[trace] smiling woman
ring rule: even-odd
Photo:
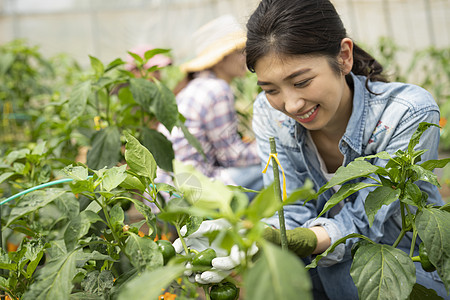
[[[246,60],[248,68],[257,74],[258,84],[264,91],[255,99],[253,124],[262,160],[266,160],[269,155],[269,138],[275,137],[279,161],[284,168],[288,195],[302,186],[307,178],[312,179],[317,190],[331,179],[339,167],[346,166],[357,158],[385,151],[392,155],[399,150],[406,151],[410,139],[420,122],[439,123],[439,109],[431,95],[420,87],[408,84],[388,82],[383,74],[383,66],[348,37],[340,17],[329,0],[263,0],[247,22]],[[317,201],[301,202],[285,206],[286,227],[292,239],[289,243],[297,251],[307,244],[301,252],[302,257],[321,253],[338,240],[350,234],[362,234],[377,243],[393,245],[402,228],[401,223],[402,206],[396,201],[380,210],[370,225],[365,212],[365,199],[373,187],[357,191],[327,213],[318,217],[323,208],[335,192],[332,188],[319,196]],[[357,239],[349,238],[320,260],[318,268],[310,270],[315,297],[319,299],[358,299],[358,292],[349,271],[352,263],[350,249]],[[429,149],[422,155],[422,161],[436,159],[439,140],[439,129],[433,128],[424,133],[416,150]],[[417,283],[436,290],[442,296],[446,295],[443,284],[432,275],[421,272],[421,264],[417,265]],[[426,182],[419,182],[418,186],[428,197],[428,203],[443,204],[436,186]],[[407,234],[397,247],[409,254],[411,242],[418,249],[420,241]],[[278,215],[265,220],[270,226],[278,227]],[[387,161],[375,157],[372,163],[383,168]],[[274,180],[269,171],[264,176],[264,182],[267,186]],[[278,243],[276,230],[265,238]],[[373,183],[372,179],[362,178],[354,181]],[[309,228],[313,235],[306,233]]]

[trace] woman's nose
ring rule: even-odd
[[[293,94],[294,95],[287,96],[285,102],[285,109],[287,113],[292,114],[296,114],[302,110],[305,104],[305,102],[302,98],[297,95]]]

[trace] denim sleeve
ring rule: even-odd
[[[254,104],[253,123],[253,127],[258,145],[258,150],[263,168],[266,166],[270,156],[270,147],[269,138],[274,136],[277,147],[277,156],[281,164],[285,174],[286,182],[286,191],[288,195],[303,185],[303,178],[297,172],[291,161],[287,155],[285,150],[279,138],[281,129],[286,116],[270,107],[270,106],[262,92],[256,99]],[[287,229],[293,229],[301,226],[308,220],[317,216],[316,209],[312,201],[304,205],[300,202],[284,206],[285,223]],[[272,165],[271,161],[266,171],[263,175],[264,184],[266,187],[272,183],[274,179]],[[279,228],[278,212],[274,216],[264,219],[264,222],[277,228]],[[280,168],[280,179],[283,179],[282,174]]]
[[[387,206],[383,205],[376,215],[372,226],[369,226],[369,222],[364,208],[365,200],[369,192],[376,188],[366,188],[356,193],[354,200],[350,201],[346,201],[340,212],[333,218],[319,218],[315,220],[311,220],[306,223],[305,227],[320,225],[326,229],[331,238],[332,242],[349,234],[354,233],[359,233],[368,237],[376,242],[384,241],[387,236],[396,236],[400,231],[401,222],[399,201],[396,201]],[[439,112],[435,110],[431,110],[413,115],[399,123],[393,135],[387,144],[386,149],[377,149],[377,152],[386,151],[393,156],[398,149],[406,150],[410,139],[417,128],[420,122],[426,122],[438,124],[439,120]],[[429,149],[422,156],[422,162],[425,161],[438,158],[439,129],[436,127],[432,127],[425,131],[415,149]],[[349,239],[346,243],[345,247],[338,248],[319,263],[321,265],[330,265],[341,261],[344,257],[349,258],[349,253],[352,245],[356,239]],[[421,190],[429,194],[428,202],[443,205],[439,192],[435,186],[426,182],[419,182],[418,184]],[[373,163],[380,166],[385,166],[386,160],[376,159]],[[368,178],[365,182],[371,182]],[[398,223],[398,227],[394,225]]]

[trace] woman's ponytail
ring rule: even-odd
[[[364,50],[355,43],[353,53],[353,62],[352,72],[356,75],[362,75],[367,77],[367,80],[374,81],[388,82],[387,77],[383,73],[383,66],[374,58]]]

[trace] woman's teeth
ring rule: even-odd
[[[317,108],[317,107],[316,105],[313,109],[306,113],[298,117],[301,119],[305,119],[310,117],[314,112]]]

